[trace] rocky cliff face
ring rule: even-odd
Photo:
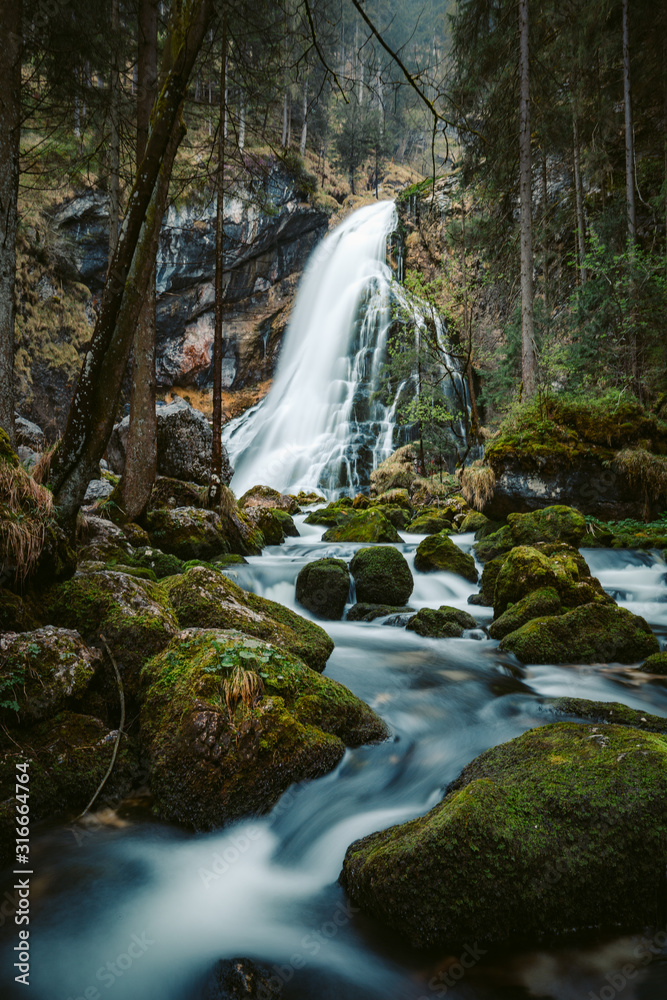
[[[225,203],[225,344],[223,375],[227,411],[235,415],[266,393],[274,370],[296,283],[313,247],[327,231],[329,217],[306,202],[298,180],[274,164],[253,189],[238,189]],[[198,404],[206,411],[206,393],[212,382],[211,363],[214,312],[215,232],[216,199],[204,196],[170,208],[164,222],[157,262],[157,373],[159,389],[193,390]],[[55,310],[66,291],[50,281],[42,268],[31,266],[25,274],[24,289],[26,300],[32,296],[43,302],[45,280],[49,282],[52,330],[38,344],[27,328],[19,375],[19,409],[54,433],[63,425],[78,370],[78,362],[90,338],[81,334],[68,353],[66,370],[62,368],[60,354],[50,348],[68,335]],[[56,240],[69,256],[68,281],[83,301],[80,309],[90,335],[107,267],[108,229],[108,202],[105,194],[90,189],[61,206],[50,221]],[[24,326],[30,328],[30,315],[26,314]]]

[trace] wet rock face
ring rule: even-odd
[[[158,474],[205,485],[209,482],[211,464],[212,429],[204,414],[194,408],[185,400],[179,397],[167,405],[158,405],[156,409],[157,431]],[[126,447],[129,430],[129,415],[115,425],[107,449],[107,459],[114,472],[121,474],[124,468]],[[231,480],[233,473],[226,450],[223,445],[222,479],[226,486]]]
[[[304,203],[295,179],[276,164],[269,167],[252,192],[241,189],[225,203],[225,355],[223,363],[223,388],[243,388],[271,378],[285,322],[274,323],[276,316],[290,300],[295,277],[303,270],[310,252],[327,231],[328,217]],[[162,230],[157,261],[157,375],[159,386],[209,385],[212,354],[215,256],[215,200],[200,201],[169,209]],[[104,194],[89,191],[64,205],[54,217],[59,231],[71,239],[78,277],[96,294],[103,288],[108,258],[108,201]]]

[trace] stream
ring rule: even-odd
[[[447,785],[479,752],[555,719],[544,700],[560,694],[620,703],[667,717],[667,685],[620,666],[522,667],[479,628],[458,639],[432,640],[380,620],[372,623],[321,622],[337,644],[325,671],[367,701],[390,725],[392,736],[386,743],[349,750],[332,774],[289,789],[270,815],[206,835],[195,835],[154,821],[135,803],[124,803],[87,828],[43,828],[32,833],[31,996],[34,1000],[95,1000],[106,995],[124,1000],[202,1000],[205,977],[220,958],[247,957],[271,966],[287,1000],[418,1000],[445,996],[458,1000],[519,1000],[530,997],[570,1000],[663,1000],[667,995],[667,935],[646,941],[641,935],[571,942],[563,946],[483,952],[472,944],[465,970],[457,955],[419,954],[350,907],[337,881],[346,848],[356,838],[426,812],[440,800]],[[667,567],[661,554],[647,552],[582,550],[593,572],[622,605],[647,617],[665,647],[667,643]],[[324,543],[323,528],[303,524],[303,514],[294,518],[301,535],[228,572],[242,587],[295,608],[294,583],[301,567],[315,558],[334,556],[349,560],[359,545]],[[481,627],[490,621],[491,609],[467,605],[467,599],[477,588],[453,574],[415,574],[414,608],[450,604],[473,612]],[[4,961],[9,969],[16,930],[3,905]],[[411,564],[421,536],[404,536],[400,549]],[[472,534],[452,537],[467,552],[473,545]],[[25,995],[17,985],[6,997]],[[11,899],[11,879],[1,889]]]

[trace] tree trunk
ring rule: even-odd
[[[545,314],[548,323],[549,309],[549,249],[548,226],[548,184],[547,161],[546,151],[542,149],[541,176],[542,225],[543,282],[543,289],[545,310]]]
[[[288,92],[286,88],[284,93],[283,102],[283,119],[281,143],[282,148],[287,148],[288,126]]]
[[[573,113],[573,152],[575,196],[577,223],[577,245],[578,249],[580,281],[582,286],[586,284],[587,274],[584,264],[586,253],[586,236],[584,203],[583,184],[580,165],[580,148],[576,109]]]
[[[161,219],[159,202],[165,200],[172,164],[184,129],[180,121],[183,101],[192,69],[214,10],[213,0],[190,0],[172,8],[169,36],[166,43],[158,98],[145,154],[129,196],[127,212],[105,286],[90,347],[85,358],[70,409],[65,433],[51,463],[51,480],[60,522],[71,534],[74,530],[77,514],[88,484],[105,449],[112,427],[133,336],[154,265]]]
[[[225,105],[227,57],[227,26],[226,17],[223,13],[221,73],[220,88],[220,122],[218,132],[218,163],[217,186],[214,298],[215,305],[213,355],[213,415],[211,473],[208,494],[208,505],[212,508],[217,506],[221,500],[222,455],[221,433],[222,427],[222,370],[223,346],[224,209],[225,133],[223,126],[226,112]]]
[[[301,157],[304,157],[306,151],[308,122],[308,81],[307,76],[304,82],[303,101],[303,115],[301,136],[300,143],[300,153]]]
[[[636,215],[634,173],[634,136],[631,95],[630,62],[628,17],[628,0],[622,0],[623,63],[624,99],[625,133],[626,200],[628,237],[633,243],[636,236]]]
[[[522,326],[522,370],[523,392],[526,398],[530,398],[536,390],[536,362],[534,342],[534,303],[533,280],[531,148],[530,112],[529,33],[528,0],[519,0],[520,80],[520,140],[519,144],[520,174],[520,229],[521,251],[521,304]]]
[[[119,0],[111,0],[112,54],[110,89],[110,128],[109,163],[109,267],[118,241],[120,223],[120,78],[118,46],[120,41],[120,29]]]
[[[14,351],[15,303],[17,208],[19,179],[21,71],[22,51],[22,0],[0,3],[0,36],[3,40],[3,57],[0,61],[0,425],[8,434],[12,445],[16,444],[14,405]]]
[[[155,268],[153,268],[134,337],[129,427],[124,471],[120,486],[121,505],[127,519],[133,522],[143,514],[149,501],[157,470],[156,377],[155,371],[156,310]],[[141,0],[139,11],[138,37],[137,167],[145,153],[150,123],[150,117],[157,91],[158,0]]]

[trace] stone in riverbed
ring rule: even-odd
[[[362,603],[398,606],[405,605],[414,589],[413,577],[406,559],[397,549],[391,546],[374,546],[360,549],[353,558],[350,564],[350,571],[354,579],[357,600]]]
[[[428,513],[420,515],[410,522],[405,529],[405,532],[409,534],[423,534],[430,535],[440,533],[449,533],[454,531],[453,526],[451,521],[437,515]]]
[[[560,615],[562,611],[561,601],[559,595],[553,587],[547,587],[531,592],[512,605],[489,626],[489,633],[492,639],[500,640],[510,633],[515,631],[533,619]]]
[[[396,529],[383,515],[379,509],[371,508],[363,511],[342,510],[335,525],[328,529],[323,536],[323,541],[342,542],[389,543],[402,541]]]
[[[364,838],[348,847],[340,880],[354,904],[397,931],[414,946],[445,948],[472,940],[481,944],[540,939],[543,935],[568,934],[593,928],[630,931],[654,922],[659,911],[664,862],[667,851],[667,737],[628,727],[560,723],[533,730],[477,757],[449,788],[445,799],[425,816]]]
[[[347,565],[343,560],[331,558],[323,558],[307,564],[299,572],[296,583],[296,596],[297,602],[319,617],[330,620],[341,620],[348,599],[351,580]]]
[[[431,572],[441,570],[454,573],[463,577],[473,583],[477,581],[478,576],[473,557],[461,550],[446,534],[441,532],[424,539],[417,548],[415,556],[415,568],[422,572]]]
[[[385,739],[388,731],[383,721],[344,686],[319,675],[289,653],[238,632],[194,629],[181,633],[164,652],[145,666],[148,690],[141,714],[142,743],[151,766],[151,787],[160,816],[202,831],[269,810],[292,783],[318,777],[335,768],[347,747]]]
[[[180,507],[171,509],[164,508],[151,511],[146,515],[145,521],[151,544],[167,554],[171,554],[184,561],[195,559],[209,560],[230,551],[220,515],[215,511],[189,507]]]
[[[475,552],[478,559],[485,562],[517,546],[533,546],[539,543],[563,543],[576,548],[580,545],[586,533],[586,524],[583,515],[576,509],[562,505],[556,505],[524,514],[514,513],[508,515],[507,524],[495,532],[484,536],[476,545]]]
[[[438,610],[423,608],[407,623],[406,628],[424,637],[437,638],[460,638],[466,630],[478,628],[477,622],[474,617],[465,611],[449,606],[443,606]]]
[[[346,616],[346,620],[354,622],[371,622],[380,617],[385,617],[391,615],[404,615],[414,613],[415,609],[408,606],[401,607],[364,603],[356,603],[351,607]]]
[[[638,668],[641,672],[659,675],[667,675],[667,652],[656,652],[647,658],[645,662]]]
[[[585,560],[576,549],[564,544],[551,545],[540,543],[534,546],[516,546],[505,558],[496,579],[493,602],[496,617],[502,615],[509,606],[516,603],[533,591],[548,587],[557,591],[563,605],[570,608],[594,602],[613,603],[612,598],[605,593],[598,580],[592,576]]]
[[[322,672],[335,644],[322,628],[280,604],[243,590],[221,572],[203,567],[194,567],[182,575],[164,581],[163,587],[174,609],[181,629],[194,628],[234,629],[245,634],[271,643],[297,656],[315,670]]]
[[[537,618],[502,638],[500,650],[514,653],[522,663],[547,664],[637,663],[659,650],[658,641],[643,618],[613,604],[597,602],[578,607],[559,616]]]
[[[300,512],[299,504],[294,497],[284,494],[268,486],[256,485],[246,492],[238,502],[239,508],[248,511],[256,507],[281,510],[290,515]]]

